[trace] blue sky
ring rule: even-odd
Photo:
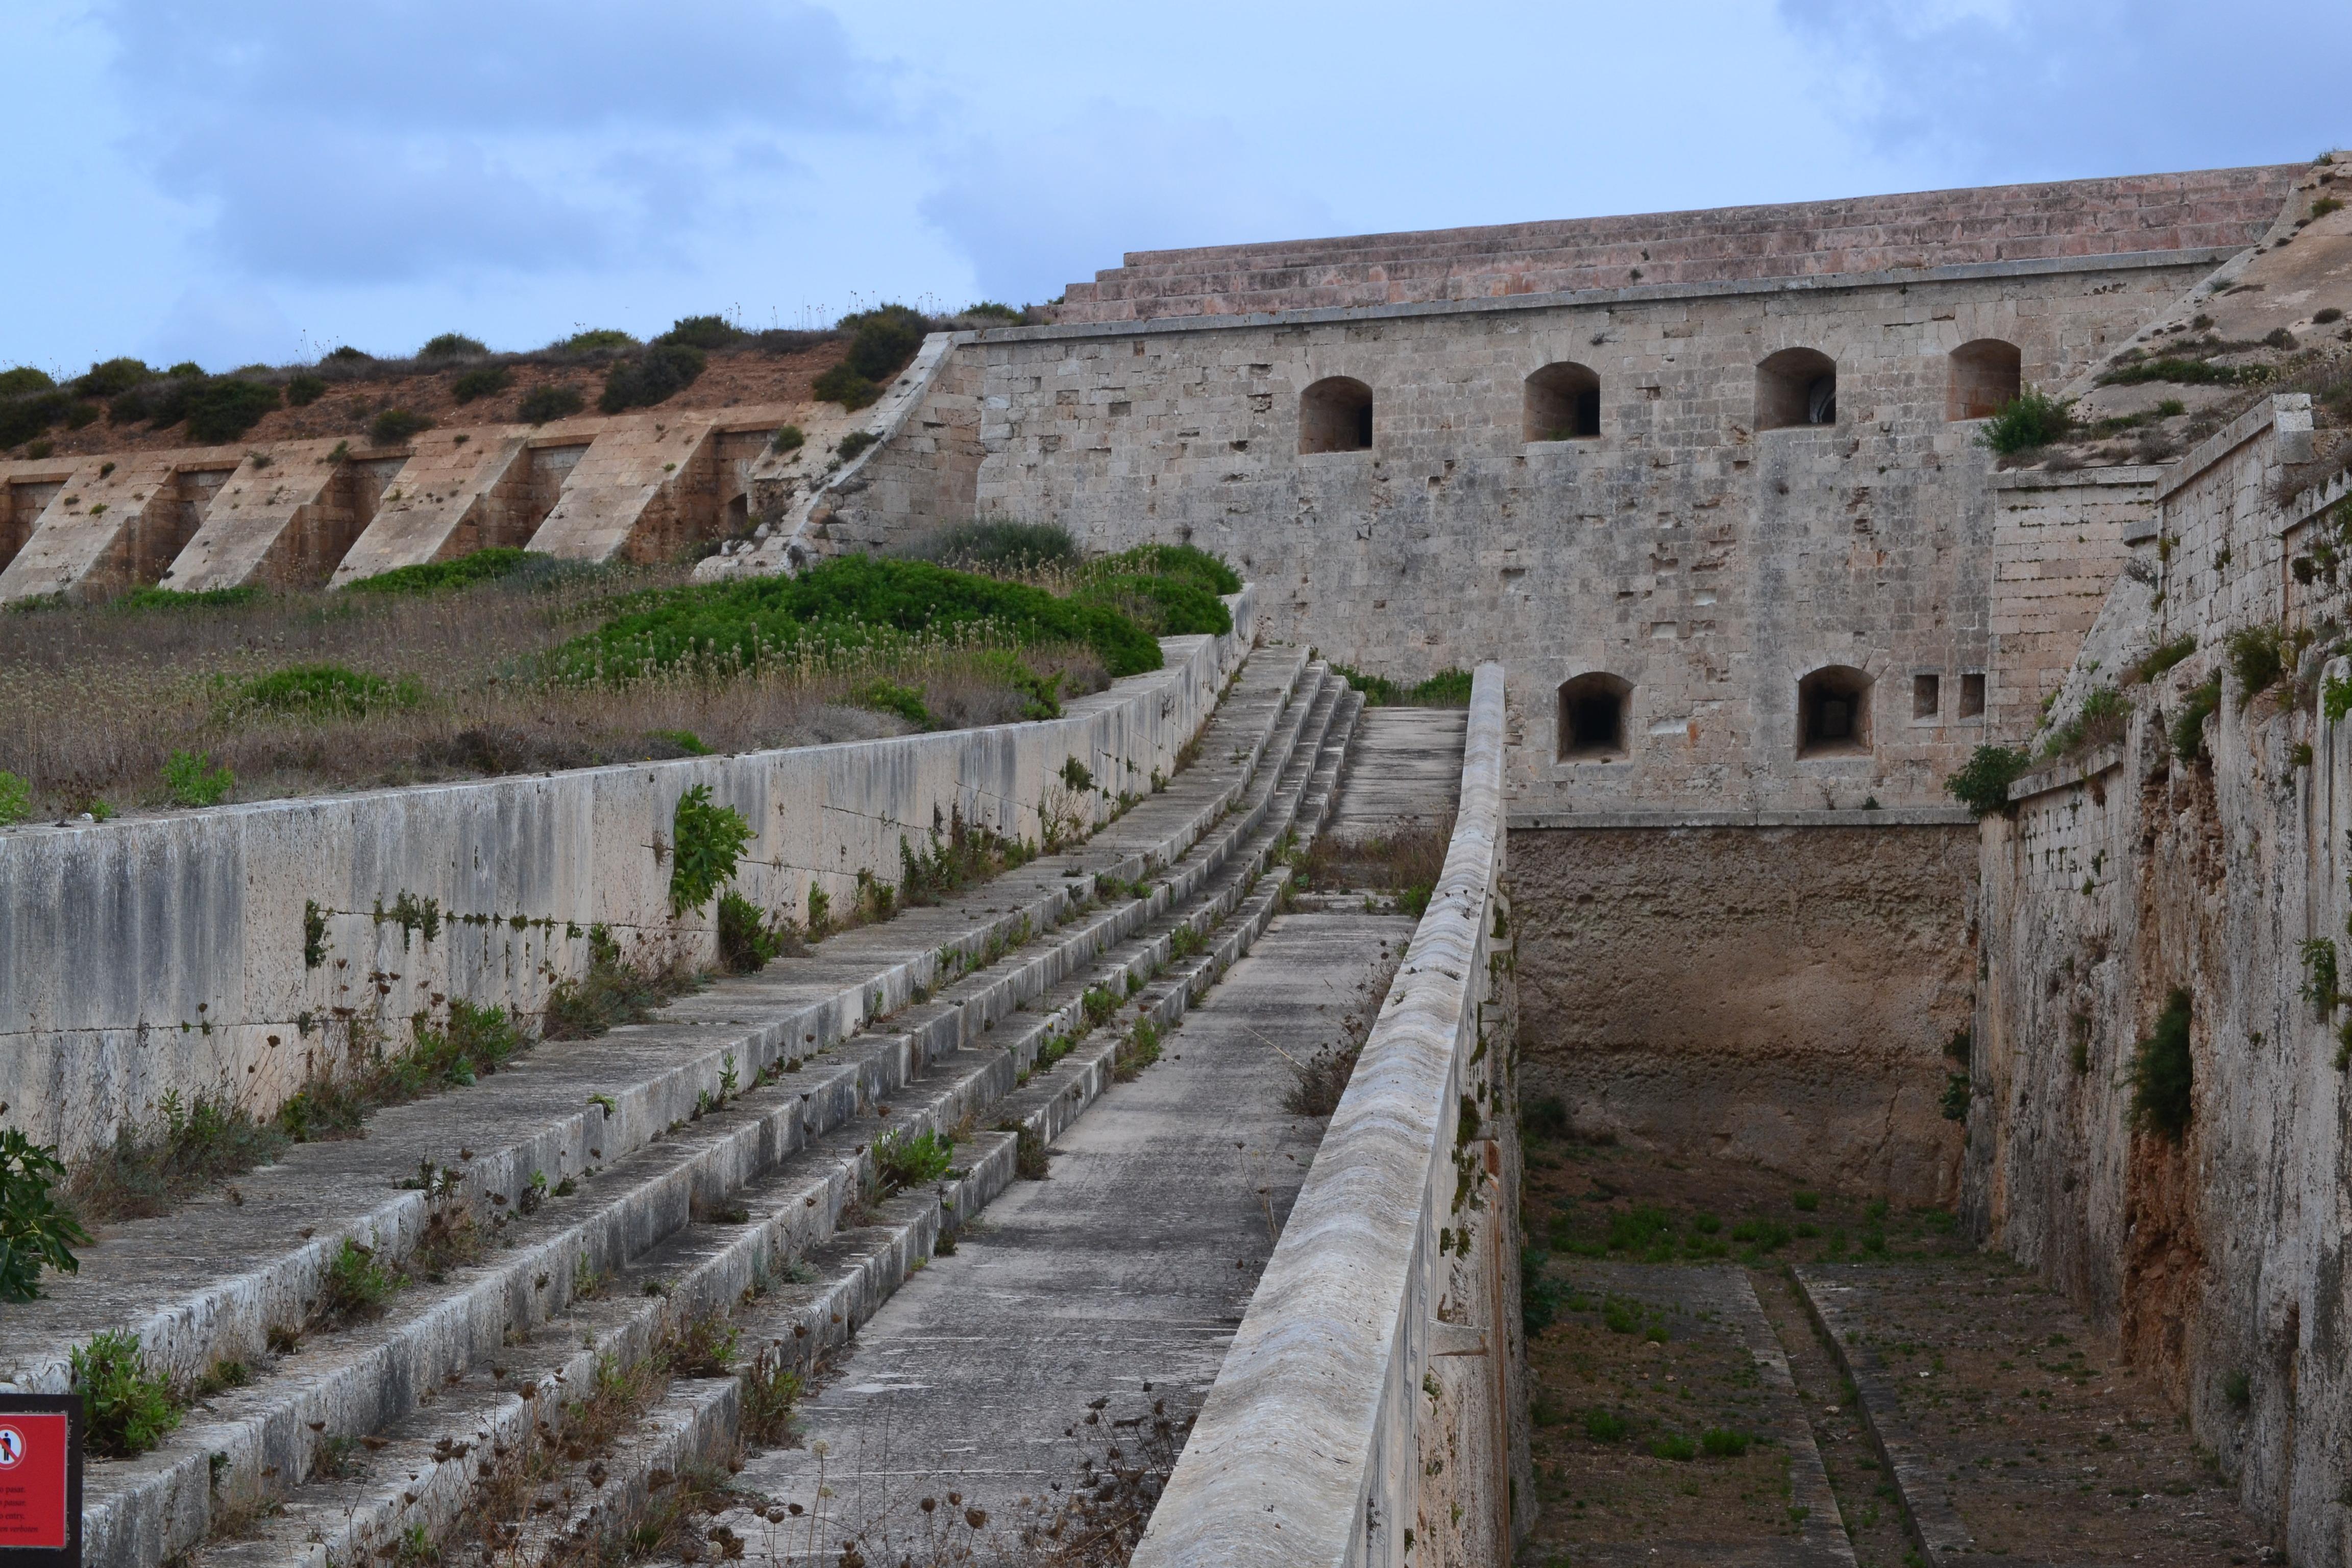
[[[1046,300],[1131,248],[1424,227],[2302,159],[2352,140],[2339,64],[2352,54],[2352,6],[2316,0],[1814,0],[1456,5],[1204,1],[1176,5],[730,0],[661,5],[541,0],[224,0],[201,7],[139,0],[47,5],[0,0],[11,89],[0,98],[9,242],[0,248],[0,360],[68,372],[119,352],[215,367],[307,358],[341,342],[396,353],[449,329],[521,349],[590,325],[656,331],[679,314],[724,311],[752,326],[815,324],[887,298],[938,308]]]

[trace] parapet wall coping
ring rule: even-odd
[[[2241,447],[2283,420],[2283,416],[2300,413],[2305,431],[2309,430],[2309,394],[2276,394],[2260,400],[2235,419],[2195,447],[2172,467],[2168,478],[2160,481],[2155,498],[2160,506]]]
[[[1506,820],[1509,831],[1594,829],[1856,828],[1969,826],[1975,820],[1965,807],[1909,806],[1841,810],[1683,811],[1657,810],[1513,813]]]
[[[2011,783],[2008,798],[2013,805],[2039,795],[2082,784],[2123,764],[2124,749],[2120,742],[2095,748],[2078,760],[2066,762],[2023,776]]]
[[[1421,318],[1814,291],[1830,292],[1910,284],[2211,266],[2237,255],[2241,247],[2230,247],[1901,268],[1799,278],[1647,285],[1360,307],[1328,307],[1229,315],[1168,316],[1120,321],[1064,323],[972,330],[955,334],[958,344],[987,344],[1128,337],[1180,331],[1224,331],[1350,321]]]
[[[1990,487],[1996,490],[2026,490],[2096,486],[2139,487],[2159,484],[2169,464],[2131,464],[2059,470],[2039,469],[1995,470],[1989,478]]]

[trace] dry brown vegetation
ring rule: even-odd
[[[856,704],[877,679],[919,689],[931,721],[950,729],[1017,719],[1021,700],[966,643],[923,639],[894,651],[771,664],[751,673],[686,668],[598,686],[548,684],[534,676],[535,657],[603,620],[616,594],[684,582],[682,567],[548,572],[429,596],[278,594],[235,605],[47,605],[0,615],[0,765],[29,781],[37,815],[171,805],[163,770],[175,752],[200,754],[234,773],[233,800],[459,778],[867,738],[907,731],[907,721]],[[329,664],[391,684],[381,700],[283,710],[239,700],[252,679],[278,670]],[[1083,650],[1024,649],[1025,662],[1045,673],[1062,672],[1066,695],[1098,689],[1107,682],[1099,663]]]

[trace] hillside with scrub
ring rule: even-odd
[[[793,577],[698,584],[682,566],[580,565],[507,548],[390,573],[334,592],[141,590],[99,605],[43,602],[0,616],[0,821],[46,820],[652,759],[775,748],[1057,716],[1064,701],[1161,666],[1160,637],[1230,631],[1224,595],[1241,585],[1225,563],[1186,546],[1153,546],[1090,559],[1057,527],[996,523],[950,531],[895,558],[841,557]]]

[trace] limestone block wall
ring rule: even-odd
[[[1990,663],[2000,679],[1988,679],[1979,700],[1985,733],[2011,739],[2032,733],[2041,716],[2042,701],[2062,684],[2135,545],[2153,538],[2156,488],[2163,469],[2149,465],[2056,471],[1997,472],[1992,478],[1994,512],[1991,559]]]
[[[1614,287],[1627,281],[1686,282],[1811,277],[1892,268],[2248,246],[2268,226],[2304,165],[2281,165],[1475,227],[1129,253],[1123,266],[1069,287],[1055,312],[1062,322],[1090,322],[1482,298]]]
[[[2037,620],[2022,698],[2007,696],[1993,631],[1996,506],[1976,423],[1947,420],[1957,347],[1987,337],[2017,344],[2027,381],[2060,384],[2210,268],[2204,252],[1951,268],[1780,283],[1632,288],[1498,301],[991,331],[960,338],[954,359],[977,364],[980,460],[972,511],[1063,522],[1100,549],[1179,538],[1226,554],[1260,584],[1280,633],[1349,664],[1409,679],[1499,657],[1512,672],[1513,800],[1524,809],[1722,808],[1771,810],[1945,804],[1940,781],[1995,729],[1958,710],[1965,674],[1986,675],[1990,713],[2017,715],[2039,702],[2049,663],[2072,658],[2062,629]],[[1836,425],[1759,429],[1759,362],[1789,347],[1811,347],[1836,363]],[[1799,679],[1832,665],[1867,677],[1868,753],[1800,756]],[[1606,672],[1629,684],[1622,758],[1563,760],[1555,692],[1571,677]],[[1528,440],[1528,376],[1560,363],[1586,366],[1599,378],[1601,435],[1591,439]],[[1361,381],[1375,396],[1370,450],[1301,453],[1303,393],[1330,375]],[[831,496],[830,534],[871,549],[929,523],[871,491]],[[942,374],[934,384],[943,428],[971,383]],[[2099,569],[2098,551],[2070,547],[2074,577]],[[1919,709],[1919,677],[1936,678],[1933,708]]]
[[[2282,474],[2309,455],[2300,399],[2270,399],[2191,452],[2159,485],[2152,540],[2115,590],[2059,700],[2060,719],[2146,646],[2192,634],[2198,651],[2152,684],[2129,688],[2133,714],[2120,742],[2020,781],[2012,815],[1982,826],[1982,952],[1964,1178],[1964,1217],[1985,1240],[2041,1268],[2116,1338],[2116,1352],[2166,1377],[2198,1435],[2295,1563],[2338,1566],[2351,1560],[2352,1376],[2347,1376],[2347,1082],[2337,1035],[2348,1014],[2305,998],[2305,942],[2324,941],[2352,964],[2352,724],[2329,722],[2314,699],[2322,679],[2352,679],[2344,659],[2249,701],[2229,676],[2200,760],[2179,757],[2164,734],[2191,689],[2225,666],[2224,639],[2244,626],[2343,620],[2347,584],[2295,582],[2286,564],[2345,482],[2281,500]],[[2192,1120],[2179,1143],[2132,1124],[2130,1066],[2176,986],[2191,997]]]
[[[1560,1097],[1577,1131],[1694,1160],[1730,1159],[1785,1173],[1792,1183],[1871,1193],[1902,1205],[1952,1205],[1959,1193],[1961,1130],[1941,1114],[1951,1036],[1971,1026],[1975,985],[1976,831],[1958,811],[1803,813],[1739,824],[1718,814],[1590,826],[1523,826],[1549,819],[1514,816],[1509,853],[1523,1005],[1522,1095]]]
[[[439,1016],[452,997],[536,1014],[553,982],[585,972],[591,927],[601,925],[638,957],[709,959],[716,950],[710,910],[670,917],[667,846],[677,798],[699,784],[757,829],[735,885],[766,910],[803,919],[812,887],[849,909],[861,869],[896,881],[902,837],[918,845],[951,816],[1034,840],[1042,804],[1102,820],[1109,797],[1066,791],[1058,776],[1072,756],[1105,780],[1171,771],[1255,636],[1254,595],[1244,590],[1231,636],[1167,639],[1167,668],[1072,703],[1060,720],[829,746],[257,804],[97,825],[0,830],[0,1095],[7,1122],[77,1158],[111,1141],[118,1127],[152,1119],[164,1094],[226,1096],[267,1116],[313,1070],[336,1064],[356,1041],[404,1042],[416,1019]]]
[[[1510,1046],[1517,1005],[1509,907],[1503,895],[1504,671],[1489,664],[1475,672],[1456,826],[1444,868],[1259,1285],[1133,1560],[1138,1568],[1250,1564],[1506,1563],[1531,1516],[1512,1517],[1512,1497],[1533,1498],[1527,1444],[1517,1216],[1519,1171]]]

